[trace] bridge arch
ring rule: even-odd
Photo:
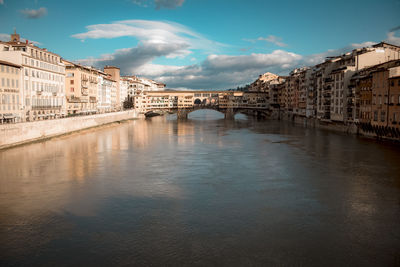
[[[202,105],[196,105],[191,108],[185,108],[174,110],[173,113],[176,113],[178,119],[187,119],[189,114],[196,111],[201,110],[211,110],[216,111],[223,114],[225,118],[233,118],[235,114],[236,113],[240,112],[239,110],[229,109],[223,109],[219,108],[217,105],[206,105],[200,104]]]

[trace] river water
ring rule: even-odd
[[[289,266],[389,266],[400,265],[400,147],[346,135],[296,126],[286,122],[260,121],[239,114],[234,121],[225,121],[222,115],[211,111],[198,111],[190,114],[188,122],[177,122],[174,116],[158,117],[119,124],[6,150],[0,152],[0,266],[112,266],[166,266],[264,266],[268,265]]]

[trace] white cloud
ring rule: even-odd
[[[182,25],[177,23],[165,21],[135,20],[126,20],[124,21],[119,21],[108,24],[100,24],[90,25],[86,27],[88,31],[84,33],[75,34],[71,36],[80,39],[95,39],[106,38],[108,39],[127,36],[134,37],[140,40],[155,43],[172,43],[170,42],[188,44],[191,49],[201,49],[209,51],[215,51],[224,45],[217,42],[210,41],[201,35]]]
[[[79,60],[77,61],[82,64],[95,66],[101,68],[106,65],[112,65],[120,67],[123,74],[127,74],[137,73],[138,69],[142,66],[150,62],[158,57],[175,55],[181,51],[186,51],[187,44],[181,43],[154,43],[147,41],[142,41],[137,47],[120,49],[111,54],[106,54],[98,58],[91,58]]]
[[[243,38],[243,40],[248,42],[255,43],[258,41],[265,41],[276,45],[280,47],[284,47],[288,45],[287,44],[282,42],[282,39],[283,38],[272,35],[270,35],[266,37],[259,37],[256,39],[251,39]]]
[[[169,88],[215,89],[235,88],[236,86],[245,84],[257,78],[258,75],[267,71],[283,74],[295,67],[303,60],[303,56],[281,50],[276,50],[269,54],[256,54],[235,56],[225,55],[209,55],[202,63],[186,66],[165,66],[161,65],[147,64],[138,69],[138,75],[148,76],[162,82],[166,83]]]
[[[20,10],[20,11],[26,18],[33,19],[37,19],[42,17],[46,15],[47,15],[47,8],[43,7],[42,7],[38,9],[28,9]]]
[[[109,24],[99,24],[87,26],[87,32],[76,34],[71,36],[82,40],[106,38],[107,39],[122,37],[133,37],[139,40],[137,46],[133,47],[116,50],[114,53],[103,55],[99,58],[91,58],[78,60],[79,63],[93,65],[100,68],[106,65],[118,65],[123,73],[128,74],[138,71],[141,66],[148,64],[157,57],[165,57],[169,59],[176,58],[184,58],[191,54],[193,49],[209,52],[218,52],[220,48],[225,45],[206,39],[201,35],[180,24],[169,22],[138,20],[128,20],[124,21],[119,21]]]
[[[0,0],[0,4],[3,5],[4,4],[4,0]]]
[[[154,1],[156,5],[156,9],[164,8],[173,9],[182,6],[185,0],[156,0]]]
[[[278,46],[283,47],[287,46],[288,45],[282,42],[282,38],[272,35],[270,35],[266,37],[261,37],[257,38],[257,40],[262,41],[264,41],[272,43]]]
[[[186,0],[153,0],[155,1],[149,0],[132,0],[133,3],[139,6],[144,7],[148,7],[153,4],[157,10],[163,8],[172,9],[182,6],[185,1]]]
[[[147,2],[149,1],[145,0],[132,0],[132,4],[133,3],[139,6],[144,7],[148,7],[148,3]]]
[[[358,48],[370,47],[375,44],[376,44],[376,42],[366,41],[368,42],[359,43],[355,43],[351,44],[351,47],[355,49]]]
[[[386,41],[391,44],[398,45],[400,46],[400,37],[395,36],[395,32],[394,31],[387,33],[387,39]]]

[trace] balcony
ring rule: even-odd
[[[68,102],[71,103],[79,103],[81,102],[79,97],[69,96],[66,97]]]
[[[81,92],[83,96],[88,96],[89,92],[89,90],[84,88],[82,88]]]

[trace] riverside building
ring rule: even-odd
[[[19,93],[19,97],[21,105],[21,115],[20,120],[27,121],[56,118],[64,116],[66,112],[64,88],[65,78],[65,68],[60,56],[43,48],[38,47],[28,41],[22,42],[18,33],[14,32],[11,36],[10,42],[0,42],[0,60],[6,61],[22,67],[19,72],[21,76]]]
[[[120,70],[118,67],[112,66],[105,66],[104,69],[104,73],[108,74],[109,76],[108,78],[115,82],[115,89],[113,86],[111,89],[111,110],[113,111],[117,111],[121,110],[120,89],[120,78],[121,80],[120,74]]]
[[[116,99],[115,98],[116,93],[117,89],[116,81],[115,81],[109,77],[111,76],[104,74],[106,75],[101,75],[99,79],[100,79],[101,83],[101,91],[99,91],[99,96],[98,109],[100,113],[112,112],[113,110],[112,98]]]
[[[22,104],[21,93],[21,66],[8,62],[0,60],[0,123],[15,122],[19,122],[23,116]]]
[[[77,64],[64,60],[66,68],[66,75],[65,84],[66,92],[67,108],[67,112],[69,115],[76,114],[92,114],[97,112],[98,92],[98,87],[100,71],[91,67],[84,66]]]

